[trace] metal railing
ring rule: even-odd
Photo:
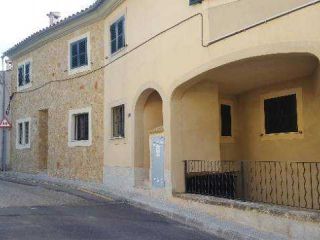
[[[320,210],[320,162],[295,162],[273,161],[215,161],[189,160],[185,162],[185,180],[187,193],[206,195],[231,199],[236,199],[246,201],[258,202],[310,209]]]

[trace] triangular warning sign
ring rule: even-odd
[[[0,128],[11,128],[12,126],[10,122],[5,118],[1,121],[0,126]]]

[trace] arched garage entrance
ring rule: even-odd
[[[164,183],[163,174],[164,176],[164,157],[163,112],[163,104],[161,96],[155,89],[150,89],[145,90],[140,96],[136,104],[135,111],[135,154],[134,158],[135,186],[138,187],[149,188],[152,186],[161,187]],[[155,157],[157,160],[152,161]]]

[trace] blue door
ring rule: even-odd
[[[163,188],[165,187],[164,174],[164,152],[165,138],[162,136],[152,136],[151,139],[151,145],[152,143],[151,149],[152,154],[151,152],[152,159],[151,157],[152,165],[152,184],[153,188]]]

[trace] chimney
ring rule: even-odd
[[[50,13],[46,15],[49,17],[50,25],[51,26],[57,23],[59,20],[61,16],[61,13],[59,12],[50,12]]]

